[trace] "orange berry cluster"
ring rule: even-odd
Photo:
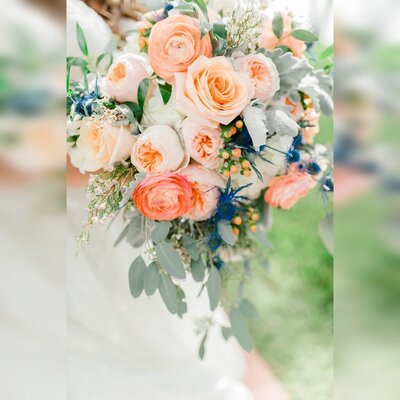
[[[225,178],[229,178],[231,174],[235,174],[239,173],[245,176],[250,176],[251,172],[251,165],[249,161],[242,156],[242,152],[240,148],[237,147],[232,149],[221,149],[219,156],[225,160],[221,168],[221,172]],[[227,143],[230,138],[243,128],[243,120],[238,120],[231,126],[227,126],[222,128],[222,136]]]
[[[239,237],[241,230],[246,229],[250,229],[251,232],[256,232],[257,228],[256,224],[259,220],[260,218],[259,214],[255,212],[254,208],[250,207],[243,217],[237,215],[232,219],[233,231],[234,235]]]

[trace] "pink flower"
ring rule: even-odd
[[[302,127],[303,142],[307,144],[313,144],[315,135],[319,133],[319,119],[320,115],[316,111],[314,107],[310,106],[305,110],[303,120],[308,125],[303,128]]]
[[[306,49],[304,42],[291,36],[290,33],[292,30],[292,18],[288,15],[284,15],[283,18],[284,25],[282,34],[280,39],[277,38],[273,32],[272,27],[272,21],[270,18],[266,18],[265,21],[263,31],[259,39],[259,46],[266,49],[271,50],[279,46],[285,46],[289,48],[292,52],[295,57],[301,58],[303,53]]]
[[[186,178],[177,174],[165,173],[163,174],[150,175],[138,184],[133,193],[133,201],[138,210],[145,216],[151,219],[158,220],[173,220],[185,214],[191,209],[192,186]]]
[[[219,167],[223,161],[219,156],[219,151],[223,146],[223,142],[221,138],[221,134],[219,128],[213,128],[200,124],[195,120],[188,118],[182,123],[181,129],[187,151],[194,160],[206,167],[211,169],[215,169]]]
[[[188,164],[188,159],[183,149],[178,135],[170,126],[164,125],[153,125],[145,130],[138,138],[132,149],[131,158],[132,162],[140,172],[149,173],[173,172]],[[185,161],[187,164],[182,165]]]
[[[317,185],[317,181],[312,176],[305,172],[301,172],[290,170],[287,175],[279,176],[272,179],[266,192],[264,198],[265,202],[275,208],[280,207],[284,209],[289,209],[300,199],[306,196],[312,188]]]
[[[201,56],[212,57],[212,48],[210,36],[208,33],[201,39],[200,21],[192,17],[184,15],[172,15],[167,18],[155,24],[151,30],[150,36],[148,40],[148,54],[150,63],[156,74],[165,80],[168,84],[174,84],[175,79],[174,74],[178,72],[185,72],[192,63]]]
[[[177,105],[178,110],[185,115],[197,120],[200,123],[210,126],[216,126],[220,123],[227,125],[248,105],[254,94],[254,87],[248,77],[235,71],[231,63],[224,57],[207,58],[203,56],[193,63],[188,69],[187,73],[180,73],[175,75],[176,81]]]
[[[214,212],[217,206],[220,193],[218,188],[224,187],[224,182],[221,177],[217,173],[197,164],[191,164],[180,172],[180,174],[186,177],[192,186],[191,206],[187,213],[184,214],[184,217],[195,221],[199,221],[208,220]]]
[[[138,86],[142,80],[150,76],[149,72],[147,71],[145,61],[139,56],[132,54],[124,54],[118,58],[110,67],[106,78],[105,89],[106,94],[110,96],[119,102],[131,101],[137,104],[138,100],[137,98]]]
[[[271,100],[280,87],[279,73],[275,65],[271,59],[260,53],[261,54],[242,56],[235,59],[234,64],[235,71],[248,75],[255,87],[255,97],[265,101]]]

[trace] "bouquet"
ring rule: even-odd
[[[203,0],[167,1],[162,9],[145,14],[136,31],[118,41],[114,49],[93,59],[81,28],[77,23],[76,35],[83,56],[67,58],[67,140],[71,162],[83,173],[92,171],[86,191],[89,197],[87,218],[80,240],[87,243],[91,225],[112,220],[121,213],[126,225],[114,244],[126,241],[141,251],[131,264],[128,279],[133,298],[159,293],[169,311],[181,317],[188,310],[182,283],[190,274],[200,290],[208,292],[210,313],[221,306],[229,318],[221,327],[224,338],[235,337],[244,349],[250,350],[252,346],[247,320],[256,316],[256,309],[244,295],[244,287],[254,265],[263,265],[268,244],[266,237],[270,208],[290,208],[316,186],[325,197],[333,190],[331,161],[326,147],[313,144],[314,135],[318,134],[320,113],[332,113],[331,47],[316,51],[317,36],[297,25],[292,15],[284,11],[273,14],[259,4],[240,2],[229,12],[212,10]],[[200,324],[200,354],[202,358],[209,328],[215,322],[211,315]],[[81,70],[81,79],[73,81],[71,71],[77,68]]]

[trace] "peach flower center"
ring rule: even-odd
[[[199,156],[203,158],[209,156],[213,151],[214,147],[212,139],[207,135],[203,133],[200,132],[195,136],[194,141],[195,149]]]
[[[192,193],[191,202],[192,208],[197,208],[201,210],[203,210],[205,205],[205,200],[199,183],[197,182],[191,182],[192,188]]]
[[[162,154],[149,143],[144,143],[138,147],[137,152],[137,158],[145,170],[149,172],[156,172],[159,166],[163,160]]]
[[[126,77],[126,68],[124,64],[120,63],[115,66],[109,75],[109,79],[113,82],[117,82]]]

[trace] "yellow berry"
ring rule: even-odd
[[[233,219],[233,223],[236,225],[241,225],[242,223],[242,218],[239,216],[237,216]]]
[[[225,160],[229,158],[230,156],[228,152],[223,152],[222,154],[222,158],[225,159]]]
[[[224,137],[226,138],[230,138],[232,136],[230,132],[228,131],[229,132],[225,132]]]
[[[235,174],[239,172],[239,168],[235,165],[232,165],[230,169],[230,172]]]
[[[236,148],[232,150],[232,155],[237,158],[239,158],[241,155],[241,150],[240,148]]]
[[[235,236],[237,236],[241,233],[240,232],[239,228],[235,227],[233,227],[233,232]]]
[[[250,229],[252,232],[256,232],[257,230],[257,226],[256,225],[252,225],[251,227],[250,225]]]
[[[253,214],[252,216],[252,220],[256,222],[259,221],[260,217],[259,214]]]
[[[229,178],[230,176],[230,172],[227,170],[225,170],[223,174],[225,178]]]
[[[243,121],[239,120],[235,123],[235,125],[238,129],[242,129],[243,127]]]
[[[230,129],[230,134],[233,135],[237,133],[237,131],[236,127],[232,126]]]
[[[250,168],[251,165],[249,161],[247,160],[243,160],[241,164],[243,168],[247,169]]]
[[[244,169],[244,174],[247,178],[248,177],[251,175],[251,171],[247,169],[245,171]]]

